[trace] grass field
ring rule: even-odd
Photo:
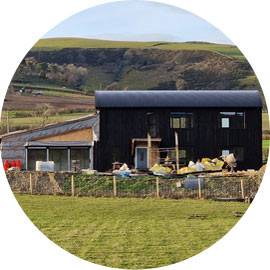
[[[50,196],[15,195],[27,215],[40,230],[52,240],[66,250],[86,260],[111,267],[128,268],[146,268],[162,266],[178,262],[194,255],[209,247],[224,235],[239,219],[233,214],[235,211],[244,212],[249,205],[243,203],[190,200],[125,199],[101,198],[90,198],[82,197],[78,198]]]
[[[64,87],[59,87],[54,85],[31,83],[33,84],[25,83],[11,83],[11,87],[12,86],[18,89],[23,88],[29,88],[33,90],[36,90],[45,91],[45,93],[49,93],[48,92],[52,93],[51,95],[55,92],[59,92],[63,94],[61,95],[66,95],[86,96],[86,94],[78,90],[73,89]]]
[[[263,140],[263,149],[268,149],[270,145],[270,140]]]
[[[42,39],[37,42],[34,46],[32,50],[57,50],[65,48],[152,48],[170,50],[204,50],[217,52],[230,57],[236,57],[234,58],[244,59],[243,55],[237,47],[232,45],[219,44],[199,42],[167,43],[169,42],[139,42],[117,41],[101,40],[81,38],[51,38],[47,39]]]

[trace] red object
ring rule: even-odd
[[[9,167],[9,162],[10,161],[6,160],[4,162],[4,170],[7,171]]]
[[[16,160],[15,163],[16,163],[16,167],[20,169],[21,171],[22,167],[22,163],[21,160]]]
[[[16,167],[16,163],[15,160],[12,160],[11,163],[11,167]]]

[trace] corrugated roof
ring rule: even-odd
[[[153,107],[157,108],[162,107],[215,107],[262,107],[262,103],[260,95],[257,90],[180,90],[159,90],[151,91],[153,90],[141,91],[131,91],[124,90],[120,91],[95,91],[96,103],[96,108],[136,108]]]
[[[87,141],[53,141],[49,142],[39,141],[30,141],[25,144],[25,146],[32,147],[48,146],[61,147],[79,147],[88,146],[92,146],[92,143],[91,143]]]

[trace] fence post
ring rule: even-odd
[[[32,175],[30,172],[29,177],[29,185],[30,193],[32,196],[33,192],[33,188],[32,179]]]
[[[156,197],[159,198],[160,197],[159,184],[159,177],[156,177]]]
[[[74,175],[72,175],[71,178],[71,189],[72,197],[76,196],[75,195],[75,191],[74,180]]]
[[[242,199],[245,199],[244,188],[244,186],[243,179],[240,180],[241,191],[241,195]]]
[[[116,197],[117,195],[117,188],[116,181],[116,177],[114,174],[113,179],[113,196]]]
[[[197,177],[198,185],[198,197],[200,200],[202,196],[201,191],[201,184],[200,177]]]

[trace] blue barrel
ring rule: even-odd
[[[186,189],[190,189],[194,190],[198,189],[199,183],[200,182],[201,189],[205,188],[204,187],[204,178],[202,177],[198,177],[193,175],[189,175],[185,178],[184,183],[184,188]]]

